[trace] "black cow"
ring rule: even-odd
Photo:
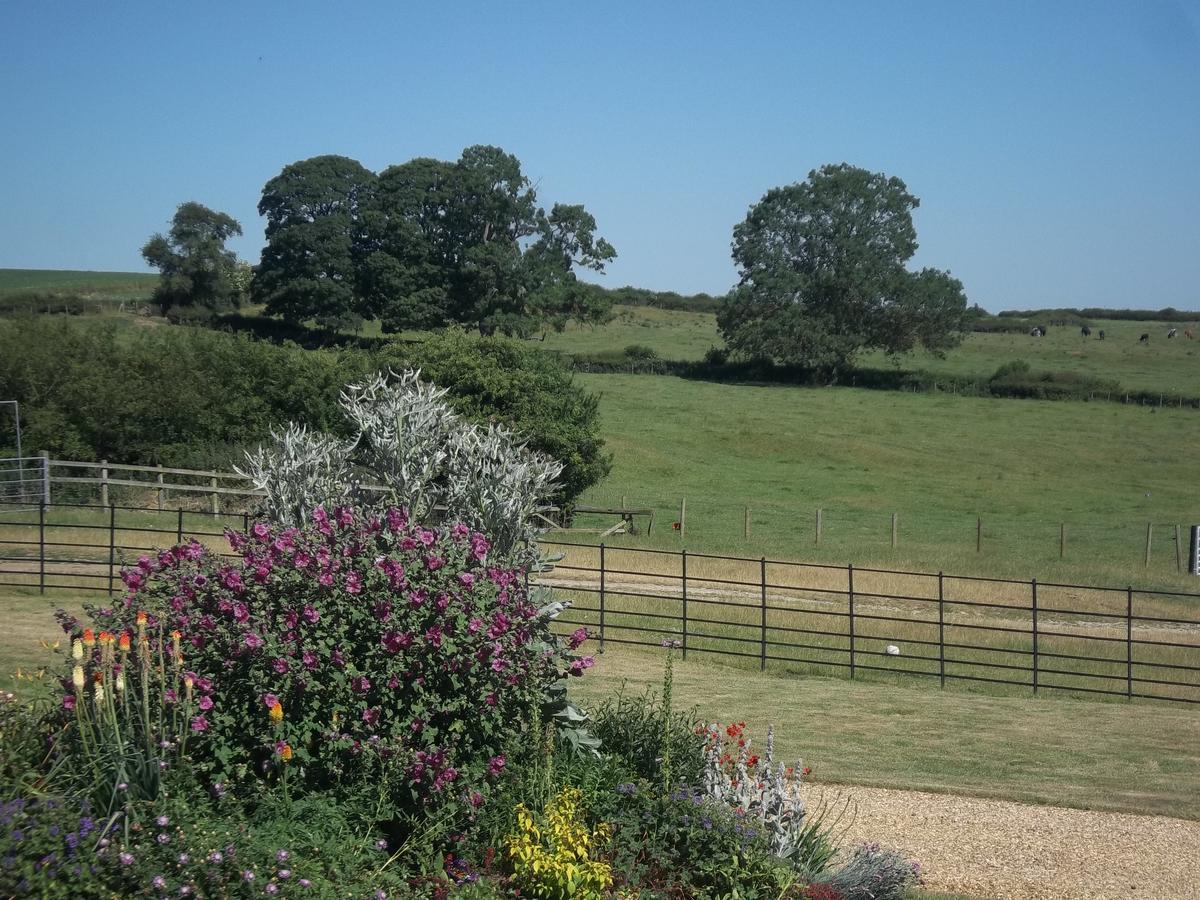
[[[1171,328],[1167,334],[1167,338],[1170,339],[1174,338],[1177,334],[1177,328]]]
[[[1081,328],[1081,334],[1084,339],[1090,338],[1091,330],[1089,326],[1083,325]]]
[[[1143,343],[1148,344],[1150,337],[1149,333],[1143,333],[1139,339],[1139,343]]]
[[[1101,342],[1105,340],[1105,332],[1102,328],[1098,333],[1098,338]]]

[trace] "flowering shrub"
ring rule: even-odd
[[[0,896],[31,895],[45,897],[75,897],[89,894],[88,887],[95,883],[92,849],[102,839],[110,824],[102,817],[94,816],[88,802],[66,802],[53,798],[19,797],[0,802]]]
[[[531,812],[522,805],[516,808],[517,830],[506,842],[515,885],[530,896],[555,900],[572,897],[597,897],[612,884],[612,869],[608,864],[592,858],[610,837],[611,829],[603,823],[592,833],[584,822],[580,807],[581,791],[568,786],[546,805],[543,824],[538,824]]]
[[[759,823],[773,853],[811,872],[820,870],[832,855],[832,850],[818,823],[807,823],[805,805],[802,794],[802,777],[808,772],[799,761],[792,768],[774,762],[774,727],[768,730],[765,750],[761,756],[753,752],[751,740],[745,734],[745,722],[739,722],[726,727],[723,731],[715,724],[708,728],[704,775],[704,790],[707,795]]]
[[[236,562],[223,561],[195,541],[145,558],[121,574],[129,593],[112,608],[92,611],[100,627],[117,632],[135,627],[138,612],[147,612],[151,631],[182,633],[179,663],[194,692],[186,713],[197,767],[216,784],[261,773],[311,788],[367,777],[394,787],[392,802],[402,808],[459,799],[473,806],[483,803],[486,784],[504,771],[503,745],[539,702],[546,684],[583,671],[592,661],[571,654],[587,634],[559,642],[527,594],[522,570],[493,556],[488,539],[460,523],[438,529],[419,526],[393,507],[379,517],[317,506],[304,528],[281,528],[259,521],[248,534],[229,534]],[[169,702],[187,704],[187,696],[168,697]]]

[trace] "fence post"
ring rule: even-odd
[[[853,564],[847,566],[848,578],[848,600],[849,622],[849,642],[850,676],[853,680],[855,676],[855,638],[854,615],[854,593]]]
[[[822,527],[822,509],[817,507],[815,515],[815,545],[819,546],[821,541]]]
[[[182,544],[183,542],[183,527],[184,511],[182,507],[180,507],[177,516],[177,545]]]
[[[1126,666],[1127,670],[1126,681],[1126,693],[1127,699],[1131,700],[1133,693],[1133,662],[1132,639],[1132,617],[1133,591],[1131,585],[1127,588],[1126,633]]]
[[[765,671],[767,654],[767,561],[765,556],[760,559],[761,587],[761,596],[760,665],[760,670]]]
[[[603,649],[605,644],[605,595],[606,589],[605,566],[605,545],[602,541],[600,545],[600,581],[599,604],[599,636],[601,649]]]
[[[242,530],[243,534],[247,534],[249,531],[249,516],[248,511],[244,511],[242,515],[243,521],[243,528]]]
[[[219,514],[219,508],[218,495],[215,490],[211,495],[212,515],[215,519]],[[217,488],[217,479],[215,476],[210,479],[210,487]]]
[[[680,510],[679,529],[681,542],[685,538],[686,530],[686,497],[681,498]]]
[[[46,502],[44,498],[39,506],[39,546],[40,550],[39,559],[39,593],[44,595],[45,591],[46,561],[45,536],[45,526]]]
[[[1174,537],[1176,564],[1176,570],[1181,572],[1182,568],[1181,530],[1179,524],[1174,524]]]
[[[744,511],[744,538],[749,539],[751,535],[751,512],[750,507],[746,504]]]
[[[51,488],[50,465],[50,460],[48,451],[42,450],[40,454],[42,459],[43,469],[43,497],[48,506],[51,502]]]
[[[982,518],[977,516],[976,539],[976,552],[980,554],[982,543]]]
[[[898,514],[894,512],[891,515],[891,546],[893,550],[898,546]]]
[[[109,506],[109,474],[107,466],[107,458],[101,461],[101,506]]]
[[[944,580],[943,573],[939,571],[938,576],[938,591],[939,661],[939,677],[940,685],[943,689],[945,685],[945,652],[944,629],[945,620],[944,613]]]
[[[156,465],[160,471],[158,472],[157,477],[158,488],[157,491],[157,507],[159,511],[162,511],[164,507],[164,490],[163,486],[164,482],[164,477],[162,471],[161,471],[163,467],[161,463]]]
[[[683,548],[681,555],[682,619],[682,656],[685,661],[687,657],[688,613],[687,578],[687,551]]]
[[[115,559],[115,506],[109,505],[110,516],[109,517],[109,560],[108,593],[113,594]]]
[[[1035,578],[1031,580],[1032,600],[1032,640],[1033,662],[1032,685],[1034,694],[1038,694],[1039,682],[1039,652],[1038,629],[1038,603],[1037,582]]]
[[[1065,523],[1060,523],[1060,533],[1059,550],[1060,559],[1065,557],[1066,536]]]
[[[1144,566],[1149,567],[1151,561],[1152,535],[1153,524],[1148,522],[1146,530],[1145,555]]]

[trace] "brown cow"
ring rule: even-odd
[[[1195,340],[1195,335],[1192,329],[1185,329],[1183,333],[1185,338],[1189,340]]]

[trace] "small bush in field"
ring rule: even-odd
[[[876,843],[859,845],[842,868],[830,877],[823,878],[822,882],[836,889],[845,900],[901,900],[920,884],[921,870],[919,863],[911,862],[899,854]]]

